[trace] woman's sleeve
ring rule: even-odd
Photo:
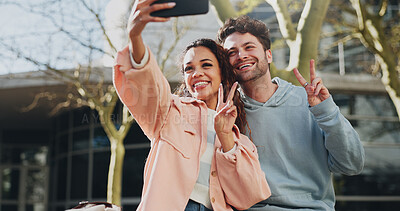
[[[227,203],[240,210],[249,208],[253,205],[268,198],[271,194],[269,186],[266,180],[264,172],[261,170],[256,147],[246,136],[240,134],[239,136],[235,136],[235,141],[237,145],[237,150],[233,153],[223,153],[219,150],[216,151],[216,167],[221,186],[224,191]]]
[[[143,68],[137,69],[133,68],[130,59],[130,55],[129,48],[127,47],[117,53],[116,62],[114,68],[113,81],[118,95],[123,104],[128,107],[129,111],[133,116],[144,132],[151,140],[157,137],[168,113],[171,102],[171,94],[170,87],[168,82],[162,73],[150,50],[149,61]]]

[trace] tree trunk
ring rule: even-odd
[[[288,5],[285,1],[271,0],[266,0],[273,8],[276,14],[280,30],[290,50],[290,57],[288,66],[285,68],[286,72],[282,72],[285,70],[276,70],[272,68],[271,73],[272,75],[276,75],[285,79],[297,85],[300,85],[292,72],[291,74],[292,68],[298,68],[300,72],[306,80],[309,80],[309,63],[311,59],[316,59],[318,54],[318,48],[322,26],[330,1],[330,0],[323,1],[313,0],[307,0],[299,21],[297,25],[297,30],[294,30],[294,25],[291,20],[291,17],[287,9]]]
[[[222,26],[225,21],[230,18],[233,17],[237,16],[237,13],[235,9],[229,0],[210,0],[210,2],[214,9],[216,13],[218,22]]]
[[[301,33],[299,42],[299,35],[297,35],[297,41],[295,46],[292,46],[291,51],[297,52],[293,49],[300,49],[299,56],[297,56],[295,52],[293,55],[293,61],[297,58],[300,60],[292,64],[289,62],[288,68],[293,69],[291,65],[297,64],[296,66],[306,79],[309,80],[309,76],[310,68],[309,64],[311,59],[317,59],[319,42],[321,33],[322,25],[327,12],[328,7],[330,3],[330,0],[326,0],[322,1],[318,0],[308,0],[302,14],[298,24],[298,33]],[[292,53],[290,59],[292,62]]]
[[[397,114],[400,121],[400,89],[399,85],[400,81],[398,74],[396,70],[396,66],[392,64],[383,58],[379,56],[377,56],[378,61],[380,65],[382,72],[382,76],[381,80],[394,105],[396,109]]]
[[[118,140],[113,138],[110,139],[111,149],[111,155],[110,160],[108,177],[107,194],[107,202],[115,204],[120,206],[121,204],[121,194],[122,180],[123,164],[124,160],[125,150],[123,143],[123,138],[122,140]]]
[[[383,16],[385,13],[380,14],[370,13],[362,2],[358,0],[351,0],[353,8],[355,9],[357,16],[359,33],[361,34],[360,39],[364,46],[375,54],[375,58],[377,59],[382,71],[382,76],[381,80],[393,103],[396,108],[396,112],[400,120],[400,81],[398,67],[396,62],[398,59],[396,54],[394,53],[387,40],[383,25]]]
[[[99,114],[101,124],[106,134],[109,139],[111,148],[111,152],[108,177],[107,192],[107,202],[112,203],[116,205],[121,205],[121,194],[122,180],[123,164],[124,160],[125,150],[123,142],[133,123],[133,118],[129,118],[130,116],[129,112],[125,112],[125,106],[122,115],[122,120],[121,125],[117,131],[116,124],[120,124],[113,121],[113,112],[118,101],[118,96],[114,88],[108,91],[109,96],[106,101],[101,103],[97,103],[96,109]],[[106,104],[106,106],[102,105]]]

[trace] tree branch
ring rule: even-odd
[[[294,41],[296,38],[296,32],[290,15],[287,8],[288,8],[286,1],[276,0],[266,0],[266,2],[272,6],[276,14],[276,15],[281,33],[284,39],[288,41]]]

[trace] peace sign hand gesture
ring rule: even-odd
[[[300,83],[305,89],[307,93],[308,97],[308,102],[311,107],[317,105],[331,96],[328,90],[323,84],[322,80],[320,77],[316,77],[314,60],[312,58],[310,61],[310,79],[311,83],[309,84],[303,77],[300,73],[297,68],[293,69],[293,71],[297,79]]]
[[[223,88],[222,83],[219,87],[218,98],[218,102],[216,110],[217,112],[214,119],[214,128],[219,139],[220,139],[222,147],[225,152],[230,150],[235,145],[233,138],[232,129],[234,124],[237,117],[237,108],[233,103],[233,99],[237,86],[238,82],[235,82],[231,88],[227,98],[226,102],[223,102],[224,95],[223,92]]]

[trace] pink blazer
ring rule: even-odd
[[[160,70],[151,52],[148,64],[140,69],[133,69],[130,62],[128,46],[118,53],[114,70],[114,84],[121,100],[127,106],[137,122],[151,142],[151,148],[144,168],[144,183],[141,201],[137,210],[154,211],[164,210],[173,211],[184,211],[199,174],[200,158],[206,149],[207,137],[207,107],[204,102],[193,98],[181,98],[172,94],[168,82]],[[237,209],[246,209],[258,202],[264,200],[270,196],[270,190],[258,160],[257,150],[253,143],[245,136],[239,133],[238,129],[235,125],[233,132],[237,148],[235,152],[231,154],[222,153],[220,141],[216,137],[214,153],[211,166],[210,183],[210,199],[214,210],[232,210],[231,205]]]

